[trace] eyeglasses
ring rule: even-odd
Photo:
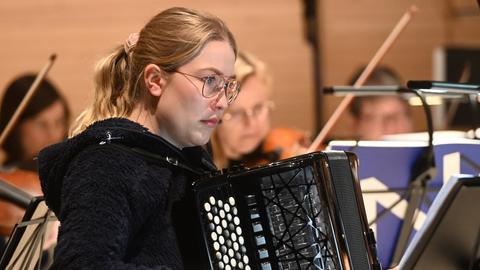
[[[240,90],[240,84],[237,80],[233,79],[228,80],[221,76],[216,74],[214,74],[202,77],[189,74],[177,70],[173,72],[175,72],[184,75],[192,84],[198,88],[188,77],[192,77],[199,80],[203,82],[203,85],[201,91],[203,97],[207,98],[211,98],[217,96],[223,90],[227,99],[228,104],[231,104],[236,98]]]
[[[241,120],[245,120],[248,118],[262,118],[267,116],[270,111],[274,108],[274,102],[269,100],[257,104],[251,108],[247,109],[242,109],[244,108],[232,110],[227,111],[223,116],[222,120],[225,121],[234,121],[238,122]]]

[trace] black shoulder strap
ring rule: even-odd
[[[189,166],[180,162],[179,160],[173,157],[166,156],[162,156],[145,150],[137,147],[131,147],[127,146],[117,143],[110,143],[109,145],[125,151],[132,152],[140,155],[145,158],[146,158],[155,162],[159,162],[165,165],[173,167],[182,169],[194,175],[199,176],[203,174],[195,170]]]

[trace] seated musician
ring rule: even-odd
[[[362,96],[360,97],[355,97],[350,107],[350,113],[354,120],[353,129],[356,138],[362,140],[381,140],[384,135],[413,132],[413,126],[410,109],[408,102],[400,96]],[[379,67],[371,74],[370,78],[366,81],[365,85],[402,85],[401,81],[394,71],[387,67]],[[352,85],[360,73],[360,70],[351,82]]]
[[[20,118],[6,138],[5,142],[2,146],[6,156],[3,165],[4,169],[21,169],[36,172],[37,166],[35,158],[41,149],[51,144],[56,143],[66,138],[68,128],[69,110],[66,100],[61,96],[60,91],[51,81],[45,79],[40,83],[38,88],[21,114]],[[3,131],[19,106],[35,79],[34,74],[24,74],[14,79],[6,88],[0,107],[0,131]]]
[[[136,34],[131,34],[124,45],[118,47],[97,64],[95,78],[96,92],[93,104],[82,113],[72,130],[72,137],[65,142],[43,149],[39,156],[39,171],[47,205],[54,211],[61,223],[52,269],[181,269],[188,258],[182,261],[176,234],[176,229],[172,224],[172,204],[184,196],[189,179],[198,174],[215,169],[208,154],[201,146],[207,143],[213,130],[219,122],[228,106],[237,96],[240,87],[235,78],[234,66],[237,50],[233,35],[223,22],[216,17],[186,8],[171,8],[157,14]]]
[[[240,52],[235,65],[235,72],[237,80],[241,83],[242,89],[236,101],[229,108],[225,114],[220,125],[214,132],[212,136],[212,146],[213,156],[217,167],[222,168],[249,161],[251,159],[256,159],[262,155],[262,143],[269,132],[271,127],[270,118],[270,113],[274,106],[273,101],[270,100],[272,79],[270,74],[265,64],[254,56],[246,52]]]
[[[60,91],[49,79],[44,78],[29,101],[11,130],[6,136],[2,148],[4,152],[5,158],[0,169],[0,179],[34,196],[38,196],[42,194],[38,178],[36,157],[41,149],[49,145],[57,143],[66,138],[68,128],[69,110],[66,100],[61,96]],[[19,76],[9,83],[4,93],[0,107],[0,131],[3,132],[36,78],[34,74],[27,73]],[[16,223],[20,222],[24,214],[23,209],[9,202],[0,201],[0,235],[8,237]],[[44,248],[48,248],[56,242],[56,231],[54,225],[48,235],[51,235],[44,244]],[[0,243],[0,256],[4,248]],[[4,241],[4,237],[0,237],[0,242]]]
[[[275,149],[271,151],[265,148],[267,138],[274,137],[282,131],[287,130],[287,136],[303,137],[300,140],[304,140],[304,134],[299,132],[287,129],[271,129],[271,112],[274,107],[274,103],[271,99],[272,89],[272,77],[270,72],[265,63],[260,60],[250,53],[244,52],[240,52],[235,65],[235,71],[237,79],[242,84],[242,89],[236,101],[228,109],[223,118],[221,123],[213,133],[211,142],[213,155],[215,163],[219,168],[225,168],[240,164],[255,165],[280,159],[280,152]]]

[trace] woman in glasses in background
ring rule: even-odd
[[[235,102],[229,107],[222,120],[221,125],[214,131],[211,142],[212,151],[215,163],[220,168],[224,168],[242,164],[249,166],[275,161],[283,158],[286,151],[300,145],[306,145],[307,141],[304,133],[292,129],[280,128],[271,129],[271,112],[275,106],[271,99],[272,91],[272,76],[265,64],[253,55],[245,52],[240,52],[235,65],[236,78],[242,84],[242,90]]]
[[[96,90],[93,104],[79,118],[68,141],[43,149],[39,157],[40,177],[47,204],[56,214],[61,223],[54,261],[52,269],[183,269],[183,263],[177,239],[177,233],[172,220],[172,205],[183,197],[191,176],[215,169],[210,158],[201,146],[207,143],[213,129],[219,122],[228,106],[237,96],[239,85],[235,79],[234,66],[237,48],[233,36],[223,22],[216,17],[185,8],[170,8],[154,16],[139,33],[130,35],[125,43],[97,64],[95,80]]]

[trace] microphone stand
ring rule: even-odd
[[[426,197],[427,189],[427,182],[435,176],[436,172],[433,147],[433,122],[430,108],[422,94],[418,90],[410,89],[409,91],[417,96],[421,101],[427,121],[428,141],[428,145],[427,149],[419,158],[413,168],[413,181],[410,182],[408,189],[405,195],[407,197],[408,203],[404,218],[391,263],[392,266],[398,264],[405,251],[416,221],[417,221],[419,210]]]
[[[396,265],[405,251],[416,221],[418,217],[419,209],[424,202],[429,198],[426,195],[428,191],[437,190],[427,187],[427,182],[434,177],[436,173],[433,148],[433,123],[431,111],[425,99],[419,90],[415,89],[408,89],[394,85],[392,86],[368,86],[358,87],[344,86],[346,87],[339,86],[324,88],[324,92],[330,94],[336,94],[355,93],[355,95],[381,95],[404,94],[413,94],[420,99],[426,117],[428,137],[428,145],[426,150],[416,161],[413,167],[411,181],[406,189],[387,190],[375,191],[361,191],[365,193],[385,193],[396,192],[406,190],[404,194],[390,206],[386,208],[377,215],[375,219],[369,222],[369,226],[376,222],[395,207],[399,203],[406,198],[408,204],[400,232],[391,261],[392,266]]]
[[[377,216],[369,225],[376,222],[405,198],[407,198],[408,205],[405,214],[404,219],[391,261],[391,266],[398,264],[406,249],[416,222],[418,218],[419,210],[423,203],[431,204],[426,193],[440,188],[431,188],[427,187],[429,180],[433,179],[436,173],[433,146],[433,124],[431,110],[422,94],[429,94],[451,96],[457,96],[467,95],[470,97],[480,95],[480,85],[476,84],[465,84],[434,81],[409,81],[407,84],[408,89],[397,86],[366,86],[362,87],[336,86],[324,89],[324,93],[345,94],[355,93],[355,95],[386,95],[394,93],[414,93],[420,100],[426,117],[428,136],[428,147],[417,160],[414,165],[412,171],[412,176],[405,193],[389,207],[380,212]],[[376,193],[399,192],[401,189],[390,190],[362,191],[365,193]],[[480,166],[471,162],[467,162],[473,167],[478,170]]]
[[[407,84],[408,88],[420,98],[426,115],[428,132],[429,138],[428,149],[418,161],[414,169],[420,174],[411,182],[409,189],[409,200],[408,205],[393,257],[392,261],[392,265],[398,264],[406,249],[412,230],[417,218],[418,210],[424,200],[426,193],[426,183],[435,176],[435,166],[433,152],[433,128],[431,111],[421,93],[452,94],[480,95],[480,85],[443,82],[437,81],[409,81]]]

